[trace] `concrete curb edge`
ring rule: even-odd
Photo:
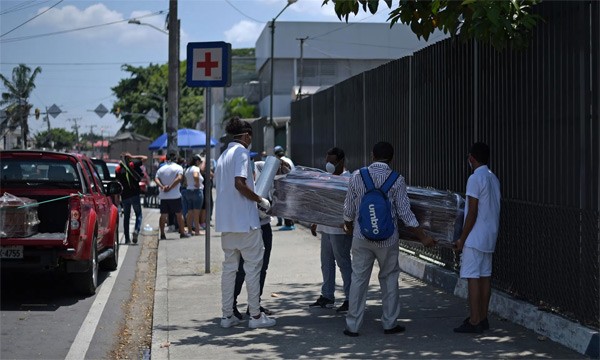
[[[580,353],[593,358],[598,359],[600,355],[600,341],[599,332],[551,313],[540,311],[536,306],[520,300],[515,299],[504,293],[492,289],[492,297],[490,301],[490,311],[514,323],[518,324]],[[458,297],[467,299],[467,281],[459,278],[458,274],[422,260],[401,251],[399,257],[399,262],[401,270],[416,278],[420,279]]]

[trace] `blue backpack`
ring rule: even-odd
[[[358,222],[362,235],[369,240],[376,241],[382,241],[388,239],[393,235],[395,228],[395,223],[392,214],[391,204],[387,196],[388,192],[399,176],[399,174],[393,171],[380,188],[375,188],[373,181],[368,170],[365,166],[360,171],[366,190],[359,207],[359,211]]]

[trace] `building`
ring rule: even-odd
[[[269,23],[264,27],[256,43],[255,54],[255,68],[258,79],[244,84],[237,83],[234,75],[231,83],[237,96],[246,96],[250,102],[258,97],[257,104],[261,121],[267,123],[270,116],[270,105],[271,67],[273,63],[273,117],[276,129],[273,139],[269,140],[265,132],[264,144],[253,144],[253,151],[272,151],[272,144],[282,145],[288,148],[288,154],[292,154],[289,144],[289,135],[290,103],[299,97],[312,94],[358,74],[407,55],[447,36],[441,33],[433,34],[428,42],[418,39],[409,27],[397,23],[391,29],[389,23],[302,22],[282,22],[275,22],[274,34],[273,61],[271,61],[271,28]],[[215,137],[220,138],[224,132],[221,126],[222,116],[222,104],[230,90],[213,88],[212,121]],[[237,90],[246,89],[246,93]]]

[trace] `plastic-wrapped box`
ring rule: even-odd
[[[349,177],[333,175],[319,170],[297,166],[294,170],[286,175],[276,177],[274,183],[273,204],[269,214],[293,220],[338,227],[343,225],[343,211],[344,201],[348,187]]]
[[[18,197],[5,192],[0,199],[0,237],[26,237],[36,234],[39,221],[37,210],[38,208],[36,201],[28,198]]]
[[[348,177],[332,175],[315,169],[298,167],[285,176],[276,177],[274,183],[273,205],[269,213],[273,215],[294,220],[331,226],[341,226],[343,222],[343,208],[349,181]],[[458,239],[462,230],[464,211],[464,199],[457,193],[428,188],[414,187],[408,187],[407,190],[412,210],[420,224],[426,232],[437,240],[445,242],[453,242]],[[414,240],[412,233],[400,226],[400,237],[409,240]]]

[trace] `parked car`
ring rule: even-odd
[[[117,181],[102,182],[91,160],[84,155],[32,150],[9,150],[0,152],[0,193],[5,201],[0,202],[0,265],[2,269],[62,271],[70,274],[77,289],[84,294],[93,295],[97,288],[99,267],[111,271],[117,269],[119,248],[118,239],[118,210],[109,197],[120,194],[122,187]]]
[[[95,167],[102,181],[105,185],[113,181],[116,181],[114,176],[110,172],[108,165],[104,160],[96,158],[90,158]],[[117,195],[111,195],[111,199],[118,208],[120,204],[120,195],[116,194]]]

